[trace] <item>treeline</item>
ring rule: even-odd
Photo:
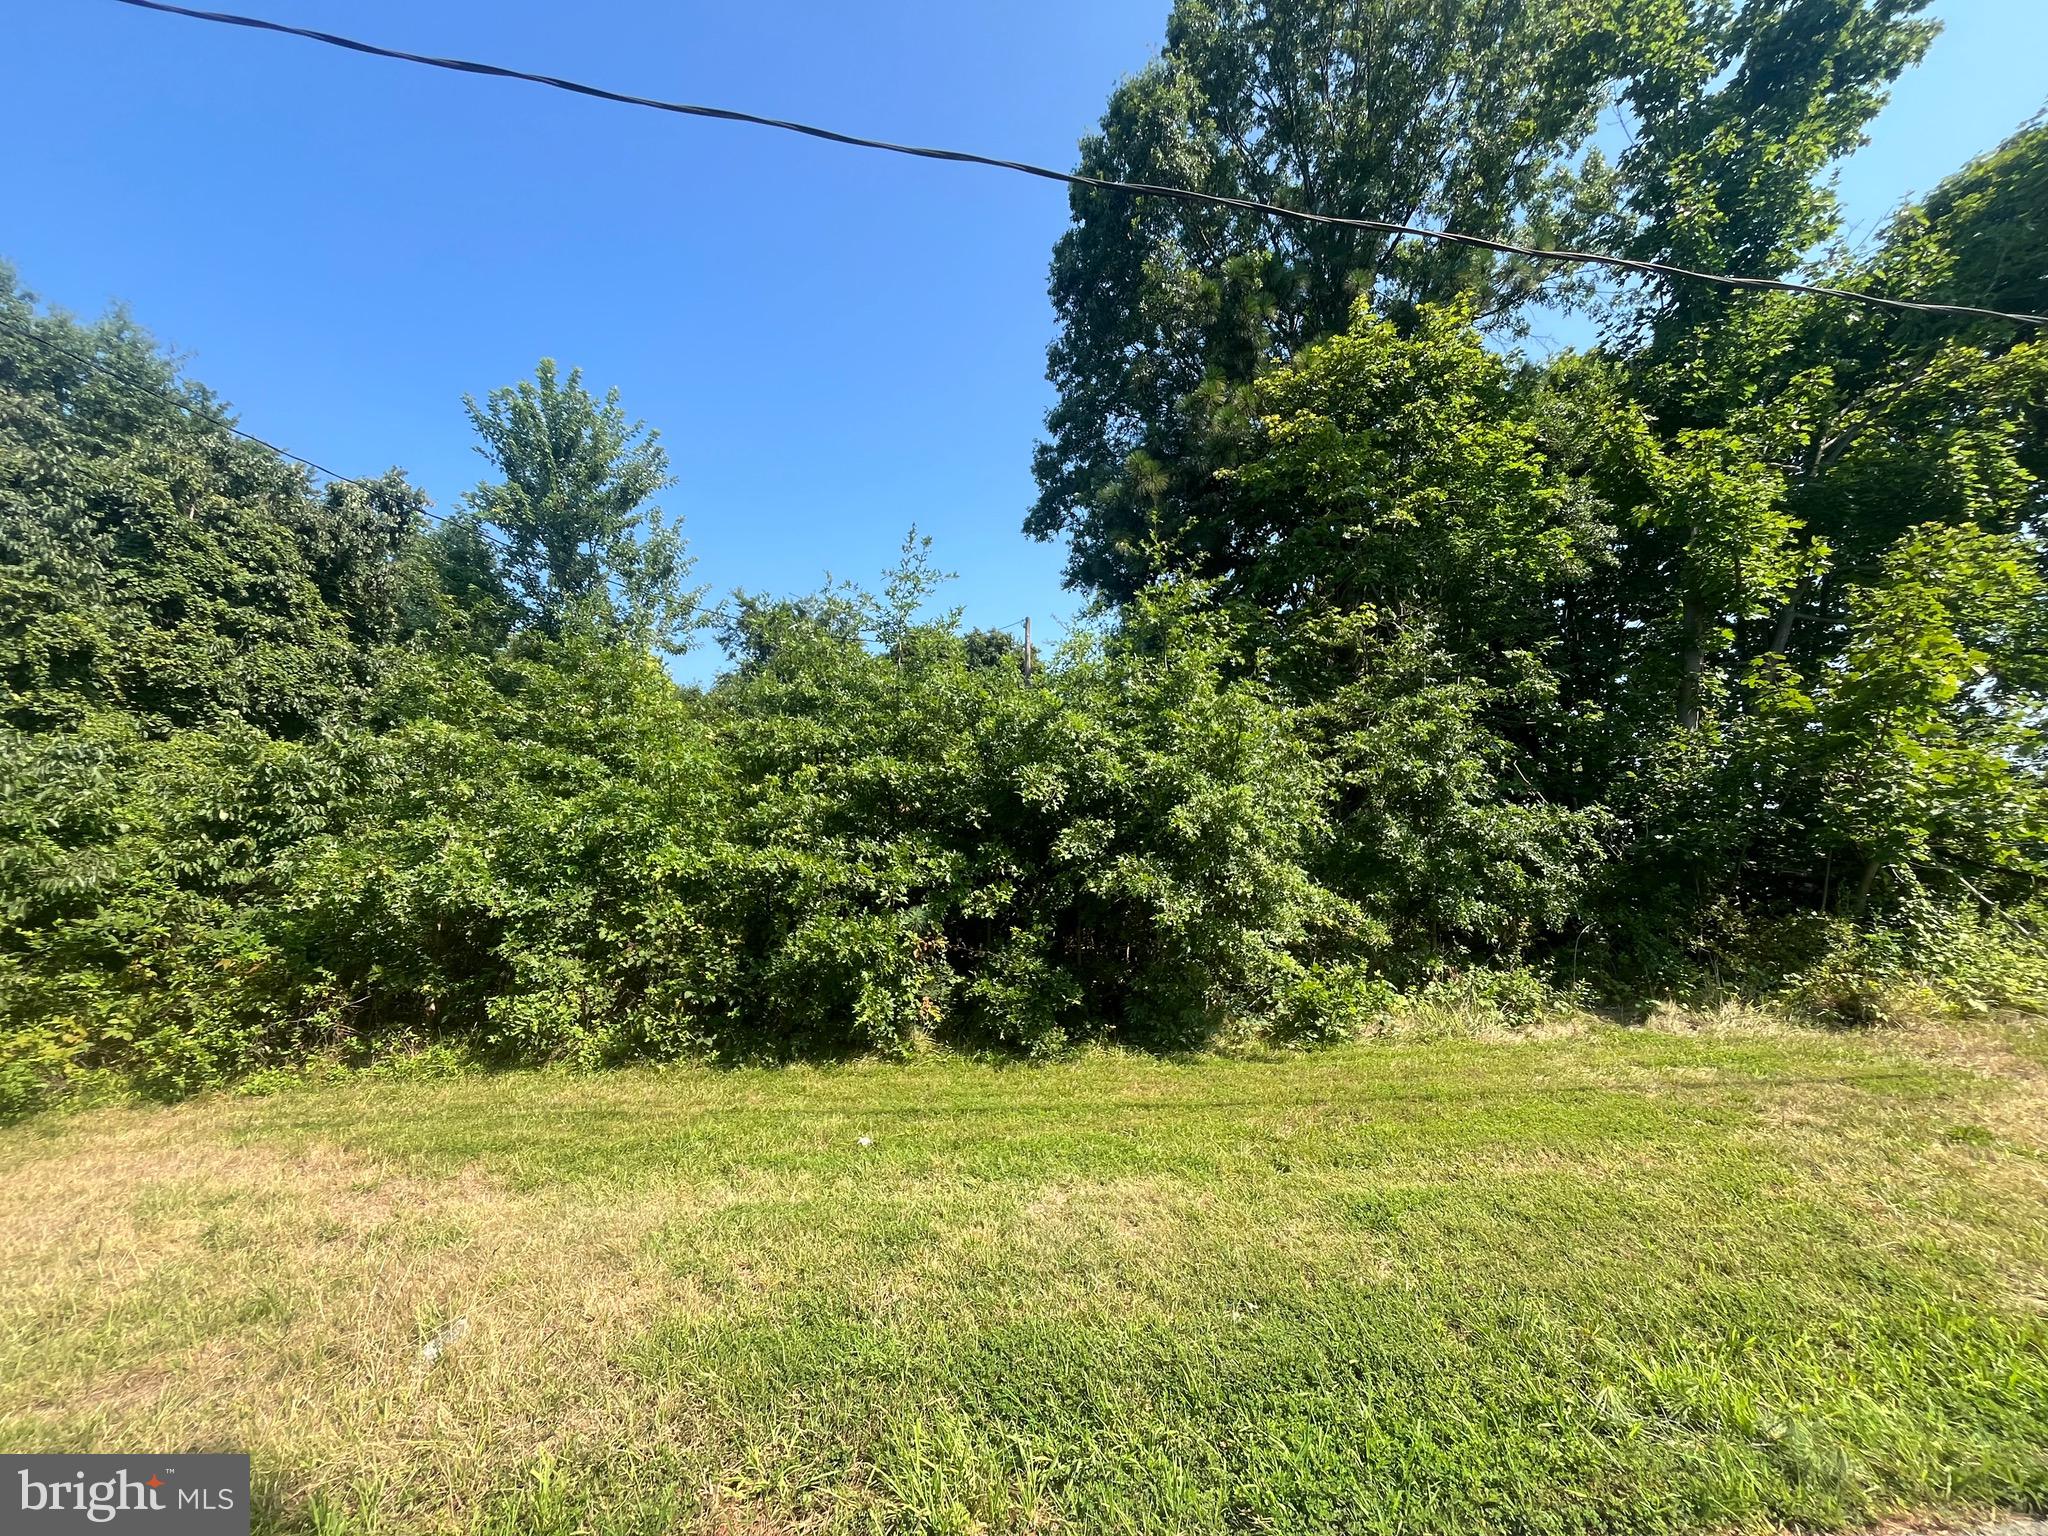
[[[177,1093],[264,1067],[447,1040],[507,1062],[893,1053],[926,1039],[1035,1052],[1096,1038],[1160,1048],[1340,1037],[1446,988],[1508,1007],[1731,990],[1857,1019],[1907,981],[1977,1004],[2048,1003],[2040,883],[2048,868],[2048,588],[2042,534],[2048,347],[2025,327],[1683,286],[1542,287],[1526,264],[1316,232],[1082,191],[1054,265],[1056,407],[1031,528],[1071,537],[1073,582],[1101,596],[1100,622],[1026,674],[1014,638],[933,616],[942,580],[915,537],[877,591],[708,601],[656,499],[670,482],[659,439],[554,366],[468,407],[494,474],[445,519],[400,475],[326,486],[221,426],[223,407],[119,314],[90,326],[41,312],[9,273],[0,295],[0,1104],[22,1108],[101,1075]],[[1830,5],[1789,31],[1772,7],[1384,7],[1497,31],[1343,27],[1344,5],[1180,6],[1159,65],[1120,88],[1084,169],[1298,201],[1312,184],[1359,213],[1397,201],[1701,265],[1789,271],[1834,228],[1820,177],[1925,40],[1905,5]],[[1898,215],[1869,252],[1820,259],[1835,284],[2035,312],[2048,308],[2048,131],[2035,125]],[[1445,180],[1426,196],[1345,113],[1429,69],[1468,111],[1418,120],[1438,141],[1404,150]],[[1539,297],[1594,312],[1607,339],[1540,363],[1501,343]],[[1617,166],[1585,148],[1589,104],[1619,96],[1637,137]],[[715,642],[729,664],[709,687],[678,686],[662,657]]]
[[[510,1061],[889,1052],[934,1034],[1034,1050],[1093,1035],[1194,1046],[1242,1016],[1281,1031],[1321,1028],[1311,936],[1345,919],[1308,870],[1325,825],[1320,770],[1271,689],[1237,672],[1230,629],[1187,592],[1161,589],[1112,632],[1044,659],[1028,684],[1011,638],[917,619],[939,582],[916,541],[879,596],[838,588],[797,603],[728,598],[716,623],[733,665],[711,689],[679,687],[657,659],[700,625],[678,540],[644,504],[667,480],[659,442],[552,369],[471,409],[502,474],[438,529],[401,477],[315,492],[295,469],[207,424],[216,404],[175,375],[123,320],[86,327],[35,312],[10,283],[0,313],[0,558],[6,730],[0,737],[0,977],[11,1101],[29,1103],[81,1070],[110,1067],[171,1093],[305,1056],[446,1035]]]
[[[1251,668],[1293,706],[1332,779],[1333,843],[1317,874],[1384,930],[1386,954],[1498,961],[1563,953],[1623,991],[1675,988],[1700,975],[1771,989],[1839,954],[1843,972],[1931,966],[1970,947],[1957,926],[2020,933],[2043,872],[2043,490],[2048,341],[2038,325],[1555,266],[1473,247],[1081,187],[1052,264],[1054,406],[1027,529],[1068,540],[1070,581],[1120,605],[1162,580],[1197,581],[1238,622]],[[1936,33],[1918,0],[1180,0],[1158,60],[1119,86],[1080,160],[1088,175],[1603,252],[1648,262],[2038,316],[2048,312],[2048,130],[2037,120],[1896,215],[1859,249],[1846,242],[1830,176]],[[1540,363],[1509,344],[1571,322],[1599,342]]]

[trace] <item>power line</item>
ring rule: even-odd
[[[1,314],[0,323],[31,339],[141,393],[145,393],[184,410],[200,420],[312,470],[334,482],[370,489],[370,482],[341,473],[238,426],[225,418],[202,410],[196,402],[117,367],[89,353],[73,348],[29,323]],[[480,536],[509,554],[513,547],[480,521],[472,524]],[[422,505],[421,514],[443,524],[453,523],[458,520]]]
[[[1607,253],[1531,247],[1491,237],[1364,217],[1327,214],[1174,186],[1099,178],[967,151],[902,144],[733,109],[661,100],[500,65],[413,53],[335,34],[237,14],[192,9],[158,0],[117,0],[129,6],[190,19],[297,37],[353,52],[450,71],[532,83],[612,103],[773,129],[845,146],[998,169],[1088,189],[1221,207],[1278,219],[1330,227],[1363,229],[1395,236],[1452,243],[1532,260],[1597,265],[1648,276],[1710,283],[1731,288],[1776,291],[1839,299],[1877,308],[1993,319],[2024,325],[2048,327],[2048,316],[1953,304],[1891,298],[1841,288],[1780,279],[1715,273]]]
[[[194,401],[114,366],[103,359],[69,346],[30,323],[5,315],[0,315],[0,322],[18,333],[136,390],[163,400],[189,412],[200,419],[337,481],[356,484],[360,482],[239,427],[224,418],[205,413]]]
[[[0,324],[121,384],[186,411],[200,421],[227,432],[325,476],[329,481],[370,489],[370,482],[342,474],[242,428],[221,416],[204,411],[194,401],[60,341],[32,324],[0,313]],[[480,520],[468,523],[485,540],[507,554],[516,552],[511,544]],[[721,605],[708,606],[692,604],[691,616],[715,616],[737,622],[742,616]],[[422,515],[444,525],[460,521],[423,505],[418,509]],[[786,595],[781,597],[765,596],[762,600],[773,602],[801,602],[803,597]],[[868,625],[855,631],[871,638],[882,632]],[[1012,629],[1026,621],[1020,620],[1003,628]]]

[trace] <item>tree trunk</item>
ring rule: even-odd
[[[1684,643],[1678,715],[1682,729],[1693,730],[1699,726],[1702,714],[1701,684],[1704,667],[1704,647],[1706,616],[1696,597],[1689,595],[1685,598],[1683,613]]]
[[[1796,608],[1796,586],[1794,592],[1788,595],[1777,614],[1770,651],[1783,658],[1789,646]]]

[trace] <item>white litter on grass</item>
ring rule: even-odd
[[[431,1365],[439,1359],[446,1349],[461,1341],[469,1331],[470,1325],[467,1317],[457,1317],[442,1328],[422,1346],[420,1356],[424,1362]]]
[[[873,1146],[873,1138],[868,1135],[863,1135],[857,1138],[857,1145],[864,1148]]]

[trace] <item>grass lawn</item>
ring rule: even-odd
[[[1902,1513],[2048,1504],[2048,1034],[2012,1024],[1866,1035],[1609,1029],[1543,1040],[1362,1045],[1300,1058],[1171,1062],[1107,1054],[1033,1068],[934,1059],[836,1070],[634,1072],[327,1083],[263,1096],[40,1118],[0,1132],[0,1449],[251,1449],[261,1531],[557,1533],[860,1531],[1634,1532],[1854,1525]]]

